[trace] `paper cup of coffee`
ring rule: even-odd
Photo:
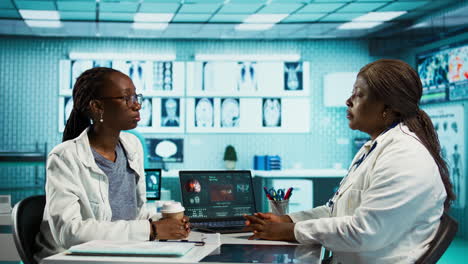
[[[163,204],[161,210],[162,216],[163,218],[167,218],[182,219],[184,215],[185,208],[182,206],[180,202],[167,202]]]

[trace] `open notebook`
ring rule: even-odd
[[[94,240],[92,241],[71,247],[71,248],[67,251],[73,255],[93,255],[128,256],[154,256],[175,257],[179,257],[184,255],[188,252],[195,246],[193,243],[173,242],[141,241],[116,241]]]

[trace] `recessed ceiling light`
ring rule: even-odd
[[[343,30],[358,29],[367,29],[375,27],[383,23],[384,22],[356,22],[352,21],[354,22],[350,22],[342,24],[337,28]]]
[[[19,12],[24,20],[29,19],[48,20],[60,20],[60,16],[58,12],[58,11],[35,10],[24,10],[20,9]]]
[[[171,21],[171,20],[174,15],[173,13],[136,13],[134,16],[134,21],[137,22],[167,22]]]
[[[276,23],[282,20],[290,14],[254,14],[244,19],[243,23]]]
[[[30,27],[50,28],[58,28],[62,27],[62,23],[60,21],[48,20],[24,20],[26,24]]]
[[[136,29],[151,30],[163,30],[167,28],[168,24],[169,23],[138,23],[134,22],[136,23],[132,23],[132,28]]]
[[[387,21],[391,20],[408,12],[404,11],[396,11],[394,12],[371,12],[356,18],[352,20],[355,21],[372,21],[374,22]]]
[[[242,23],[235,26],[235,30],[240,31],[260,31],[267,30],[273,27],[276,24],[254,24]]]

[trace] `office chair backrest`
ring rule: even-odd
[[[12,212],[13,232],[14,241],[19,254],[23,263],[26,264],[37,264],[34,258],[34,252],[35,238],[39,231],[41,222],[42,222],[44,209],[46,201],[45,195],[38,195],[29,197],[22,200],[15,205]]]
[[[430,243],[429,248],[425,254],[419,258],[416,264],[435,264],[441,257],[449,246],[456,234],[458,229],[458,223],[451,217],[446,213],[444,213],[441,218],[440,225],[436,234],[434,238]]]

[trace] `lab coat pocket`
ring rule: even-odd
[[[350,190],[346,190],[340,198],[340,200],[338,204],[337,212],[337,216],[353,215],[355,210],[361,203],[361,198],[362,190],[356,189],[348,189]]]

